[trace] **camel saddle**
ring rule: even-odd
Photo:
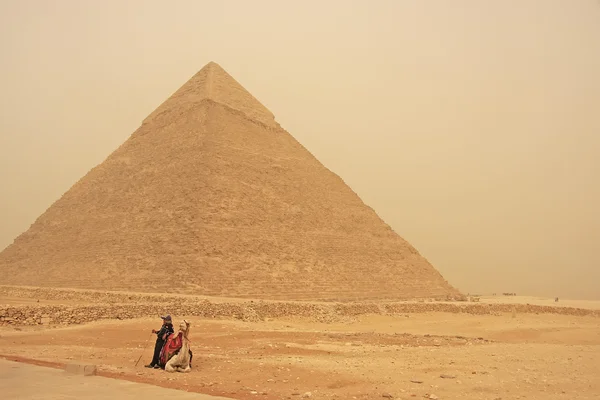
[[[161,350],[159,358],[159,365],[162,369],[170,359],[179,352],[182,346],[183,342],[182,336],[182,332],[177,332],[179,333],[170,334],[167,339]]]

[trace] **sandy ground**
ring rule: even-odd
[[[399,316],[365,315],[350,324],[320,324],[296,318],[253,323],[239,321],[190,318],[194,368],[190,374],[172,374],[142,367],[151,359],[152,337],[150,330],[158,327],[159,321],[148,319],[96,322],[81,326],[31,330],[0,329],[0,354],[59,363],[78,361],[97,363],[103,375],[174,388],[241,399],[296,399],[305,396],[315,399],[363,399],[390,398],[489,399],[599,399],[600,393],[600,318],[549,314],[485,315],[430,313]],[[175,324],[186,316],[175,316]],[[141,354],[142,359],[136,368],[135,363]]]
[[[506,304],[527,304],[545,306],[568,307],[591,309],[600,309],[600,301],[586,300],[559,299],[558,303],[553,299],[541,297],[523,296],[484,296],[480,298],[480,302],[484,303],[499,304],[499,303]]]
[[[554,298],[549,298],[529,296],[514,296],[490,295],[488,296],[477,296],[480,303],[487,304],[528,304],[542,306],[565,307],[570,307],[596,310],[600,309],[600,301],[585,300],[560,299],[556,303]],[[51,300],[40,297],[41,298],[9,297],[0,295],[0,304],[13,305],[83,305],[90,304],[89,300],[75,299],[63,300]],[[205,299],[214,303],[224,302],[231,303],[242,303],[249,300],[245,298],[202,296],[182,294],[169,294],[182,299]],[[70,292],[79,292],[85,294],[97,292],[104,293],[104,291],[100,291],[77,289],[58,289]],[[126,291],[110,291],[113,293],[131,295],[146,295],[149,293]],[[458,304],[455,302],[451,302],[439,301],[436,303],[443,303]],[[417,303],[420,301],[407,301],[401,303]],[[35,287],[23,286],[23,288],[36,289]],[[262,300],[266,302],[276,302],[276,300]],[[290,303],[296,303],[297,301],[284,300]]]
[[[0,359],[0,385],[3,399],[12,400],[78,400],[82,399],[91,400],[103,400],[107,399],[132,400],[140,399],[149,400],[171,398],[175,397],[179,400],[230,400],[223,397],[215,397],[197,393],[185,393],[172,389],[161,388],[154,385],[150,385],[121,380],[102,377],[86,377],[70,374],[57,369],[3,360]]]

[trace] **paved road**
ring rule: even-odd
[[[73,400],[78,399],[94,400],[107,399],[130,400],[140,399],[147,400],[161,399],[162,400],[170,398],[180,400],[231,400],[231,399],[163,388],[155,386],[96,376],[88,377],[71,375],[59,369],[49,368],[14,362],[0,359],[0,397],[4,400]]]

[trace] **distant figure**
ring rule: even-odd
[[[160,330],[157,331],[153,329],[151,332],[157,334],[157,337],[155,346],[154,353],[151,363],[144,367],[158,369],[160,368],[159,361],[160,354],[164,344],[166,340],[169,335],[174,333],[171,316],[167,315],[168,316],[161,316],[163,323]]]
[[[559,300],[557,296],[555,299],[555,302],[558,302]]]

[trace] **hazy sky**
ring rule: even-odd
[[[329,168],[338,174],[403,237],[413,244],[453,284],[465,292],[516,292],[520,294],[600,299],[600,3],[596,0],[341,0],[288,2],[279,0],[229,1],[177,0],[60,0],[52,1],[0,0],[0,250],[9,244],[74,183],[118,147],[160,103],[209,61],[216,61],[274,113],[278,122]]]

